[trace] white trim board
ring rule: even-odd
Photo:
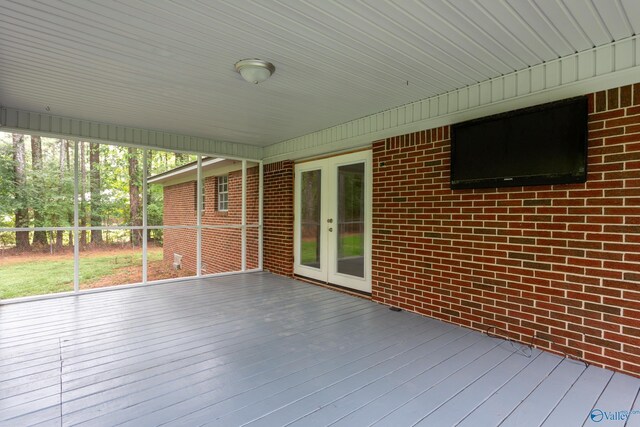
[[[408,104],[265,147],[263,160],[266,164],[283,160],[294,160],[366,146],[377,140],[410,133],[534,105],[640,82],[640,36],[636,36],[624,40],[564,57],[416,102]]]
[[[172,151],[223,157],[227,159],[248,160],[259,161],[262,156],[262,148],[255,146],[159,131],[122,126],[92,121],[56,116],[49,114],[25,111],[7,107],[0,107],[0,130],[7,132],[19,132],[57,138],[64,137],[71,139],[99,143],[113,143],[124,146]]]

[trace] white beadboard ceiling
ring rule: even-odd
[[[265,0],[261,1],[165,0],[69,0],[17,1],[0,0],[0,106],[70,117],[254,145],[265,146],[522,69],[633,36],[640,28],[640,0],[451,0],[395,1]],[[277,68],[272,78],[256,86],[244,82],[234,69],[234,62],[248,57],[271,61]]]

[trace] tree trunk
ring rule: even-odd
[[[58,140],[59,144],[59,183],[60,193],[63,194],[64,188],[64,180],[65,168],[68,164],[68,160],[67,153],[68,155],[66,140],[60,139]],[[55,245],[57,250],[61,250],[63,246],[63,231],[57,231],[56,234]],[[73,223],[71,220],[69,223]]]
[[[140,177],[137,153],[137,149],[132,148],[128,148],[129,166],[129,190],[130,212],[130,225],[134,226],[138,226],[142,225],[141,221],[140,212],[141,203],[140,196]],[[141,241],[141,234],[140,230],[132,230],[130,236],[130,240],[133,246],[138,246]]]
[[[55,246],[57,250],[61,250],[63,246],[63,231],[60,231],[60,230],[56,232],[55,242]]]
[[[90,183],[91,205],[91,227],[97,227],[102,225],[101,218],[101,188],[100,165],[100,145],[95,143],[90,143],[90,152],[89,156],[90,172]],[[103,244],[102,232],[101,230],[91,230],[91,243],[96,245]]]
[[[175,165],[177,166],[181,166],[187,163],[188,156],[187,155],[187,154],[176,152],[175,153]]]
[[[12,134],[13,144],[13,159],[15,190],[15,199],[17,203],[15,211],[15,228],[24,228],[29,227],[29,219],[26,192],[26,154],[23,134]],[[29,235],[29,231],[16,231],[16,250],[23,251],[30,249]]]
[[[42,173],[43,166],[42,159],[42,148],[41,137],[32,135],[31,140],[32,168],[34,172],[34,180],[41,182],[43,180]],[[42,247],[48,244],[46,231],[34,231],[33,238],[33,245]],[[37,203],[33,203],[34,227],[44,227],[44,216],[40,209],[35,207]],[[46,197],[46,195],[40,193],[40,187],[35,196],[39,198]]]
[[[86,156],[86,142],[80,142],[79,145],[80,148],[79,153],[80,179],[79,186],[80,199],[79,204],[79,227],[86,227],[87,223],[87,216],[88,214],[86,204],[87,178],[87,172],[85,160]],[[79,248],[85,248],[87,244],[87,230],[81,230],[79,238]]]

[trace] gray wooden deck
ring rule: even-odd
[[[404,312],[391,312],[384,306],[319,287],[263,273],[255,273],[0,306],[0,425],[70,425],[273,426],[413,426],[575,426],[588,425],[621,426],[626,422],[604,419],[596,424],[589,416],[593,408],[608,412],[637,410],[626,425],[640,425],[640,380],[534,350],[530,358],[516,352],[509,343],[445,323]]]

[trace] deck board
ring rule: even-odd
[[[499,426],[503,427],[520,426],[526,423],[530,423],[534,425],[541,425],[570,389],[586,369],[585,365],[580,362],[565,358],[549,378],[544,381],[528,396],[526,400],[515,409]],[[581,417],[584,414],[575,414]]]
[[[317,404],[315,394],[320,390],[354,379],[360,384],[367,381],[367,377],[376,375],[376,370],[388,370],[392,364],[404,363],[408,359],[415,358],[420,351],[424,351],[424,346],[420,346],[424,341],[442,333],[442,329],[433,328],[421,334],[412,335],[412,342],[403,341],[359,359],[350,358],[345,360],[345,364],[311,378],[304,378],[304,383],[287,383],[288,389],[266,398],[254,392],[251,400],[246,399],[244,395],[240,395],[233,411],[226,410],[218,413],[218,417],[213,425],[237,425],[262,420],[268,415],[267,424],[283,425],[291,421],[290,414],[282,414],[280,410],[275,418],[273,413],[282,408],[288,408],[290,404],[309,397],[312,405]],[[253,401],[251,405],[246,404]]]
[[[288,358],[280,358],[269,363],[253,367],[233,369],[209,379],[195,387],[188,387],[173,391],[163,396],[163,402],[148,402],[130,411],[135,416],[145,416],[145,422],[154,423],[151,419],[167,420],[188,415],[189,420],[180,420],[179,424],[184,423],[192,424],[191,417],[202,409],[209,420],[212,409],[226,410],[236,404],[235,396],[242,393],[255,393],[261,396],[265,393],[273,393],[287,387],[296,381],[302,381],[309,376],[329,370],[343,360],[347,361],[363,357],[390,345],[389,341],[396,339],[402,329],[412,329],[399,319],[387,326],[380,325],[380,330],[373,335],[363,335],[360,329],[352,336],[346,336],[343,344],[338,341],[331,345],[332,339],[324,342],[323,348],[307,345],[289,347]],[[268,350],[264,354],[271,354]],[[123,411],[119,416],[125,415]],[[324,339],[320,334],[319,339]]]
[[[441,398],[430,403],[433,408],[432,412],[420,411],[415,415],[422,417],[417,424],[427,426],[437,423],[456,425],[466,415],[465,411],[459,411],[459,408],[466,408],[466,411],[471,411],[488,399],[511,379],[539,357],[540,353],[534,351],[531,357],[515,353],[510,355],[502,362],[496,365],[471,384],[465,387],[458,386],[451,391],[449,398]],[[422,400],[427,397],[423,395]]]
[[[640,391],[637,386],[636,379],[632,377],[618,373],[614,373],[609,382],[607,388],[603,390],[594,406],[595,409],[599,409],[605,411],[631,410],[634,404]],[[607,424],[617,427],[625,426],[625,421],[620,420],[614,421],[607,421]],[[635,416],[632,418],[637,424],[629,421],[628,426],[636,425],[640,425],[640,416]],[[587,422],[587,425],[596,425],[592,422]]]
[[[210,389],[216,390],[227,383],[233,383],[237,384],[247,376],[251,376],[277,367],[278,360],[273,360],[267,366],[263,366],[255,373],[252,365],[247,366],[223,364],[217,369],[209,369],[197,372],[188,376],[181,376],[171,393],[167,393],[166,383],[156,384],[149,384],[148,380],[138,389],[139,384],[126,387],[127,393],[123,394],[121,390],[109,390],[100,394],[101,404],[123,409],[133,403],[142,402],[149,402],[162,408],[168,405],[173,394],[179,396],[184,392],[189,393],[196,389],[204,391]],[[248,350],[249,346],[257,342],[261,343],[260,352],[267,357],[274,351],[284,348],[289,350],[287,355],[281,355],[280,359],[287,356],[294,360],[300,357],[297,352],[303,352],[305,363],[314,353],[316,349],[308,349],[305,342],[296,343],[283,339],[275,343],[270,343],[266,346],[261,344],[269,338],[262,338],[258,341],[254,340],[244,345],[240,350]],[[77,406],[81,408],[87,404],[86,400],[95,400],[95,396],[89,395],[81,404],[75,403],[68,408],[70,412]],[[219,357],[223,357],[229,362],[230,358],[224,356],[233,355],[238,352],[230,353],[219,353]],[[150,396],[162,397],[161,401],[149,400]],[[142,408],[136,408],[137,413]],[[123,416],[122,411],[118,416]],[[114,400],[109,399],[112,396]]]
[[[542,353],[534,360],[487,399],[481,402],[476,408],[469,411],[463,415],[458,424],[459,426],[470,427],[481,425],[497,425],[522,403],[526,400],[530,393],[552,374],[562,360],[556,356],[546,353]]]
[[[543,427],[551,427],[560,425],[565,427],[582,426],[587,419],[602,391],[610,380],[614,372],[599,369],[591,366],[586,369],[549,416],[543,423]],[[578,414],[582,415],[584,420],[577,416]]]
[[[508,359],[514,356],[513,351],[497,346],[462,368],[454,372],[445,380],[428,389],[422,391],[415,397],[378,421],[375,425],[386,426],[393,426],[401,424],[405,425],[416,425],[429,413],[457,395],[460,391],[472,386],[483,376],[497,367],[505,364]]]
[[[334,420],[338,418],[337,414],[342,413],[351,405],[372,400],[393,386],[394,381],[406,374],[413,371],[415,364],[421,364],[426,363],[440,351],[449,346],[457,342],[459,346],[462,339],[470,333],[456,328],[431,339],[419,343],[415,347],[410,349],[396,359],[389,359],[372,368],[342,379],[330,385],[322,384],[312,388],[306,395],[301,395],[278,408],[271,408],[274,413],[267,418],[268,423],[278,423],[285,425],[300,423],[304,425],[326,425],[329,420]],[[255,425],[265,422],[265,418],[256,420]]]
[[[427,425],[431,426],[590,425],[589,413],[595,408],[612,411],[638,409],[640,379],[584,365],[535,349],[530,358],[516,352],[508,343],[473,331],[406,312],[394,312],[370,301],[266,273],[250,273],[5,305],[0,305],[0,426],[28,425],[221,426]],[[640,423],[640,416],[630,419],[628,425]]]

